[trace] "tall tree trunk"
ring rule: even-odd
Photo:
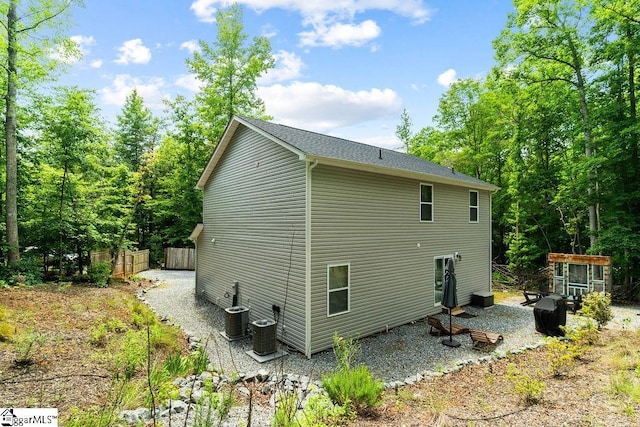
[[[640,177],[640,172],[639,139],[637,109],[637,103],[635,91],[635,76],[636,68],[635,66],[636,56],[634,52],[634,47],[628,45],[627,50],[628,64],[629,110],[630,123],[632,131],[630,134],[630,147],[631,169],[632,173],[630,194],[633,194],[635,189],[640,185],[639,181]],[[624,283],[627,290],[631,288],[632,279],[630,266],[627,264],[624,270]],[[632,214],[636,214],[640,208],[640,201],[636,200],[631,201],[631,210]],[[628,26],[626,34],[629,44],[633,39],[633,35],[631,30]],[[629,259],[629,249],[625,248],[625,258]]]
[[[63,211],[65,191],[67,176],[67,165],[65,164],[64,168],[63,177],[61,185],[61,190],[59,208],[59,250],[58,248],[59,256],[59,274],[61,278],[63,275],[63,260],[64,256],[63,251],[64,238],[63,227]]]
[[[8,249],[8,265],[17,263],[20,259],[17,214],[17,146],[16,123],[17,48],[17,33],[16,29],[17,17],[17,0],[10,0],[7,16],[7,83],[5,125],[6,161],[6,229]]]
[[[580,102],[580,108],[583,124],[583,131],[585,143],[585,155],[588,160],[594,155],[593,139],[591,132],[586,93],[586,86],[582,72],[581,61],[573,41],[569,39],[569,45],[571,50],[574,70],[576,77],[576,86],[578,90]],[[598,235],[597,212],[597,205],[594,199],[594,191],[597,181],[597,176],[590,174],[589,179],[594,179],[594,182],[589,184],[587,191],[589,198],[588,217],[589,215],[589,231],[590,247],[595,247]]]

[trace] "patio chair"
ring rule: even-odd
[[[456,335],[470,331],[468,328],[460,325],[452,324],[451,327],[451,333],[448,326],[444,326],[440,320],[436,317],[432,316],[427,316],[427,322],[430,327],[429,333],[435,336]]]
[[[491,345],[496,345],[499,341],[503,340],[503,336],[501,334],[493,333],[477,330],[470,330],[469,332],[473,345],[473,349],[479,350]]]
[[[542,297],[542,293],[538,292],[523,290],[523,294],[526,300],[520,303],[522,306],[526,306],[538,302]]]

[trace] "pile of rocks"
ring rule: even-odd
[[[282,394],[297,393],[301,408],[305,406],[308,399],[318,393],[324,393],[320,381],[313,381],[308,376],[291,374],[276,374],[263,369],[250,373],[241,373],[233,377],[210,370],[204,371],[199,376],[193,375],[183,378],[177,378],[174,383],[178,389],[179,398],[165,401],[155,409],[156,420],[163,424],[168,425],[170,420],[175,425],[183,425],[187,412],[189,412],[189,419],[187,425],[191,424],[197,406],[206,407],[208,402],[217,400],[210,393],[218,393],[217,401],[221,401],[223,397],[221,390],[227,386],[232,387],[238,395],[250,396],[249,386],[258,384],[257,390],[264,395],[269,395],[269,407],[256,409],[253,416],[267,418],[264,423],[254,423],[254,425],[269,425],[268,419],[273,412],[279,399]],[[127,424],[145,423],[153,418],[153,414],[149,408],[139,408],[134,410],[125,410],[120,413],[120,418]],[[236,410],[231,413],[226,421],[230,425],[235,425],[246,415],[241,411]],[[218,416],[213,412],[213,417]]]

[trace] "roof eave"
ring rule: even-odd
[[[501,188],[488,183],[480,182],[471,182],[460,179],[446,177],[438,175],[377,165],[317,156],[307,155],[305,160],[316,161],[321,164],[374,173],[424,181],[434,182],[473,189],[492,191],[496,191]]]

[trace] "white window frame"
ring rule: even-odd
[[[338,262],[334,263],[327,263],[327,301],[326,299],[327,306],[327,317],[331,317],[343,314],[349,313],[351,308],[350,299],[350,285],[351,281],[350,276],[351,272],[350,263],[348,262]],[[334,289],[330,289],[330,269],[333,267],[342,267],[347,265],[347,286],[345,287]],[[335,313],[330,313],[330,297],[331,293],[345,290],[347,291],[347,310]]]
[[[432,184],[424,183],[420,183],[419,190],[419,218],[420,222],[430,223],[434,222],[435,214],[434,203],[435,199],[435,195],[434,188]],[[421,197],[422,191],[423,186],[431,187],[431,202],[423,202]],[[431,220],[422,220],[422,205],[429,205],[431,208]]]
[[[443,292],[444,288],[444,280],[446,268],[446,259],[450,259],[454,262],[454,254],[447,254],[445,255],[434,256],[433,260],[433,273],[432,277],[433,283],[434,307],[441,306],[441,302],[442,298],[436,300],[436,264],[438,260],[442,260],[442,287],[443,289],[439,292]]]
[[[480,202],[479,197],[479,191],[475,190],[469,190],[469,223],[479,223],[479,206]],[[476,205],[471,205],[471,193],[475,193],[476,195]],[[476,214],[476,220],[472,220],[472,212],[475,208]]]

